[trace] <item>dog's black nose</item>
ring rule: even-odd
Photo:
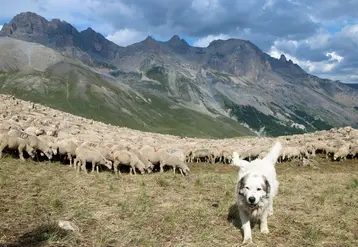
[[[250,203],[254,203],[255,201],[255,197],[249,197],[248,199]]]

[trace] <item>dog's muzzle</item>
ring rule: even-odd
[[[254,209],[258,207],[258,203],[254,204],[248,204],[249,208]]]

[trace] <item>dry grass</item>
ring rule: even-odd
[[[54,163],[45,163],[23,162],[9,158],[0,159],[0,243],[10,246],[189,246],[241,246],[242,237],[233,213],[235,208],[234,188],[237,176],[237,168],[226,165],[217,165],[201,164],[191,165],[191,174],[187,177],[183,177],[170,171],[163,174],[130,175],[123,173],[119,180],[112,174],[105,172],[98,174],[78,174],[69,167]],[[319,160],[319,165],[315,169],[310,167],[297,167],[290,163],[277,164],[277,169],[280,182],[279,194],[275,202],[275,215],[269,219],[270,234],[265,236],[255,226],[253,234],[254,246],[358,246],[358,166],[356,161],[328,163],[324,160]],[[79,232],[67,233],[56,227],[57,220],[69,220],[79,227]]]

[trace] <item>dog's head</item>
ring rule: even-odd
[[[249,207],[254,208],[257,206],[262,199],[267,198],[269,197],[271,186],[269,182],[265,176],[257,174],[253,174],[249,173],[241,178],[238,183],[238,193],[239,195],[244,197]]]

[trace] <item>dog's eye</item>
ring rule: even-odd
[[[249,187],[244,187],[248,190],[249,190]]]
[[[262,189],[261,188],[257,188],[257,191],[261,191]]]

